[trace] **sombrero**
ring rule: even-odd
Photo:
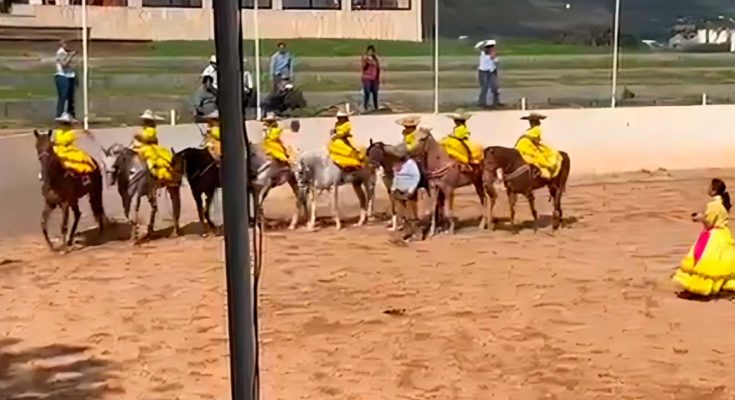
[[[418,116],[407,116],[402,118],[401,118],[396,121],[397,124],[406,127],[415,127],[419,125],[421,118]]]
[[[544,115],[539,113],[533,112],[521,118],[523,120],[535,121],[539,121],[543,120],[547,118],[548,117]]]
[[[262,122],[274,122],[279,120],[281,119],[272,112],[269,112],[265,114],[261,119]]]
[[[152,110],[148,109],[147,108],[139,118],[142,120],[157,121],[163,121],[164,119],[155,115]]]
[[[202,119],[207,120],[219,120],[219,111],[217,110],[215,110],[210,113],[206,115],[202,116]]]
[[[454,120],[466,121],[472,117],[472,114],[471,114],[467,112],[463,109],[458,109],[453,113],[449,114],[446,116]]]

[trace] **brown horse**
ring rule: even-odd
[[[563,216],[561,204],[562,196],[565,190],[571,167],[571,162],[567,153],[561,151],[562,163],[560,172],[551,180],[542,179],[537,168],[526,163],[519,152],[515,148],[495,147],[489,147],[484,152],[484,165],[483,178],[485,192],[490,200],[486,205],[486,213],[483,219],[483,224],[485,228],[488,222],[493,223],[493,227],[497,228],[493,217],[493,211],[497,198],[497,194],[493,186],[497,178],[497,171],[501,170],[508,197],[510,212],[510,221],[513,231],[517,233],[518,229],[515,223],[515,206],[518,194],[522,194],[527,198],[534,220],[534,232],[538,227],[538,215],[535,207],[534,190],[547,186],[549,190],[550,198],[553,202],[553,229],[557,230],[561,225]]]
[[[444,209],[444,216],[449,222],[448,234],[454,234],[455,228],[455,223],[453,215],[454,190],[466,186],[473,185],[482,205],[485,206],[485,195],[483,187],[482,165],[467,165],[459,163],[450,157],[439,142],[435,140],[429,129],[421,128],[416,131],[416,143],[411,153],[420,157],[420,164],[424,169],[428,182],[429,192],[431,200],[430,210],[432,210],[431,219],[431,226],[429,230],[429,237],[436,233],[438,217],[442,215],[439,208],[443,203]],[[484,226],[481,220],[480,227]]]
[[[45,203],[41,219],[41,227],[46,241],[51,250],[57,250],[54,246],[49,237],[47,228],[48,218],[50,214],[55,208],[60,206],[63,212],[63,217],[61,229],[62,239],[62,251],[73,245],[73,241],[81,214],[79,206],[79,199],[89,194],[91,209],[98,224],[100,238],[102,234],[105,216],[102,197],[103,185],[101,172],[99,167],[88,176],[81,176],[65,169],[61,161],[53,150],[53,143],[51,139],[52,131],[42,135],[34,129],[36,151],[41,168],[42,192]],[[68,230],[69,208],[73,213],[74,218],[70,232]]]

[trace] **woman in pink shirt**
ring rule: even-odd
[[[368,108],[370,98],[372,95],[372,99],[374,110],[378,110],[378,94],[381,70],[379,61],[377,56],[375,53],[375,47],[372,45],[368,45],[365,53],[362,57],[361,63],[362,67],[362,81],[364,98],[364,109],[367,110]]]

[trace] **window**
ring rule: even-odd
[[[296,9],[301,9],[305,10],[310,9],[332,9],[336,10],[341,9],[341,0],[283,0],[283,10]]]
[[[128,0],[86,0],[86,4],[90,6],[116,7],[127,7]],[[82,5],[82,0],[69,0],[69,5]]]
[[[240,0],[240,3],[241,9],[254,9],[255,0]],[[271,9],[272,7],[272,0],[258,0],[257,4],[259,9]]]
[[[202,0],[143,0],[142,3],[143,7],[154,7],[177,8],[202,8]]]
[[[352,9],[355,10],[411,10],[411,0],[352,0]]]

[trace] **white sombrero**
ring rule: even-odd
[[[55,119],[56,122],[66,123],[70,123],[68,124],[79,122],[67,112],[64,112],[62,115],[56,118]]]
[[[475,49],[479,49],[491,46],[496,46],[497,42],[495,39],[486,39],[488,40],[483,40],[478,42],[475,46]]]
[[[217,63],[217,59],[216,55],[211,55],[209,59],[210,64],[211,63],[215,63],[215,64]]]
[[[206,115],[205,114],[202,118],[206,120],[219,120],[219,111],[217,110],[215,110],[210,113]]]
[[[152,110],[148,109],[147,109],[138,117],[142,120],[155,121],[163,121],[164,119],[155,115]]]
[[[266,122],[274,122],[279,120],[280,119],[276,114],[272,112],[268,112],[268,113],[264,115],[261,119],[261,121]]]

